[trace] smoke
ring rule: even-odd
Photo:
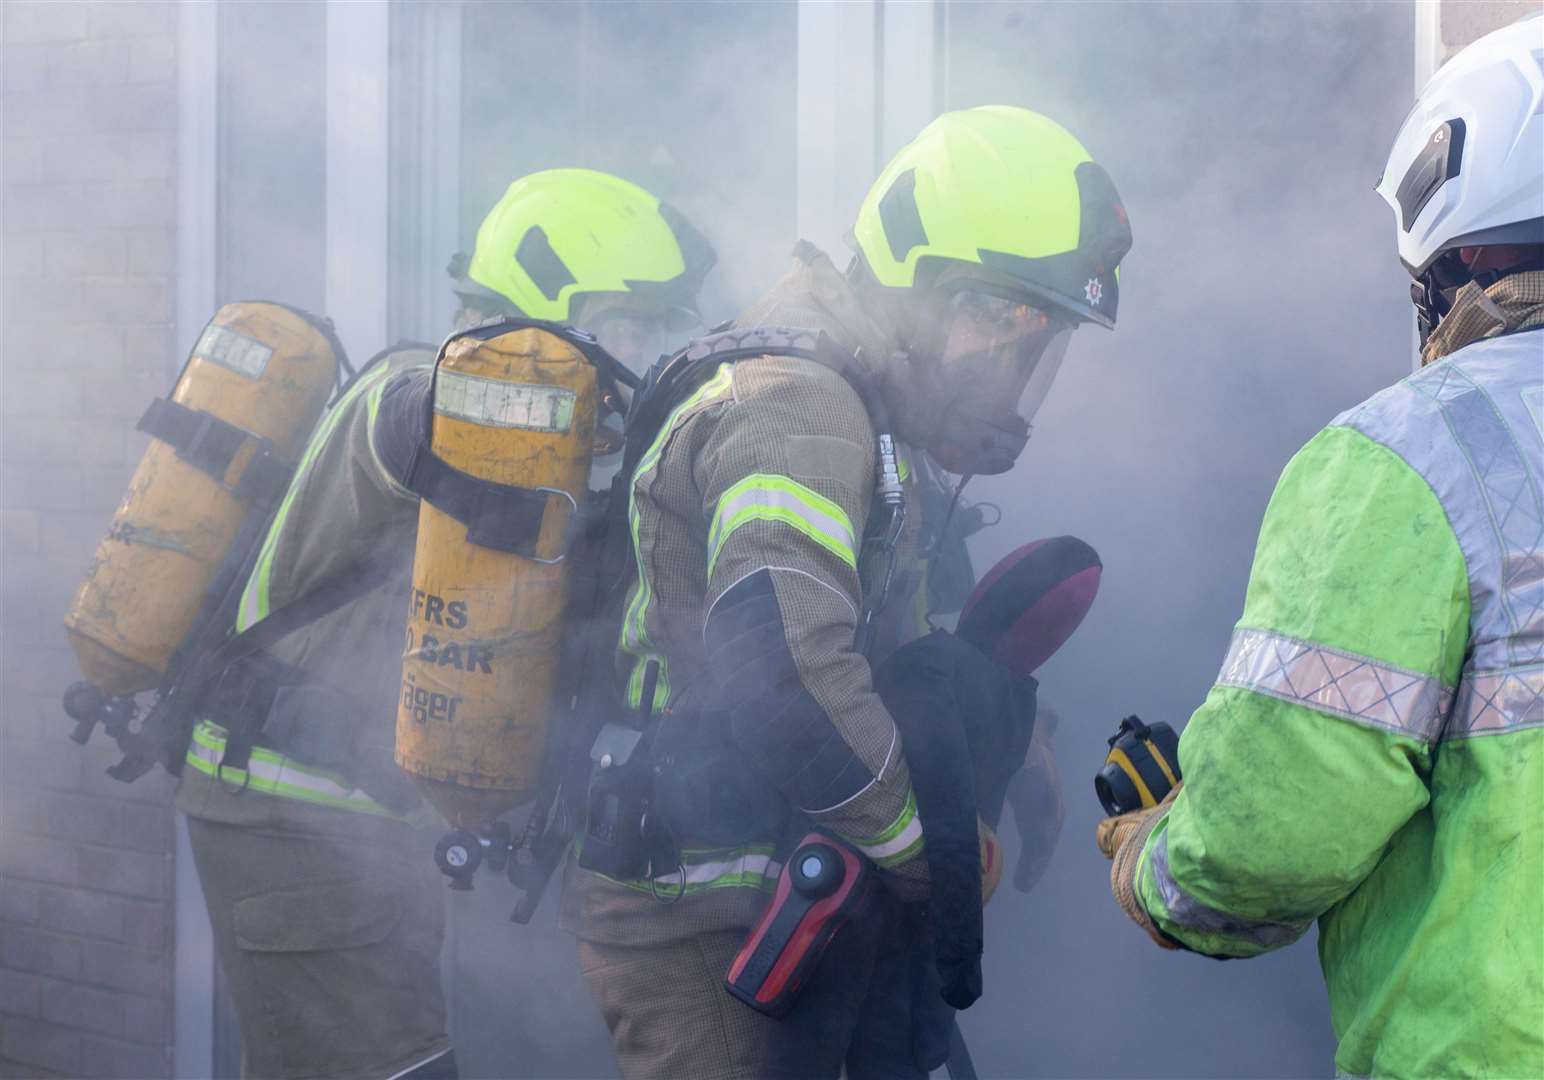
[[[967,495],[1000,504],[1003,522],[972,542],[978,571],[1030,537],[1076,533],[1104,558],[1103,594],[1075,638],[1042,671],[1041,697],[1062,714],[1055,748],[1069,798],[1066,829],[1049,872],[1028,897],[1002,888],[988,913],[987,996],[961,1019],[982,1076],[1296,1076],[1329,1074],[1334,1042],[1311,941],[1262,960],[1227,964],[1159,952],[1116,911],[1092,837],[1099,810],[1088,782],[1121,715],[1183,724],[1210,686],[1241,605],[1256,530],[1275,477],[1292,452],[1334,415],[1409,370],[1410,315],[1387,212],[1371,189],[1411,92],[1412,6],[1396,2],[1064,2],[947,4],[942,50],[948,107],[1007,102],[1046,112],[1077,134],[1112,176],[1130,212],[1136,244],[1122,271],[1119,330],[1080,329],[1016,472],[972,485]],[[455,250],[469,250],[479,220],[513,178],[538,169],[578,165],[622,174],[677,206],[712,238],[720,257],[701,300],[707,324],[733,316],[783,271],[795,237],[797,5],[619,1],[608,3],[464,3],[454,81],[461,127],[443,171],[459,178],[459,229],[410,256],[435,272],[410,279],[449,289],[438,269]],[[219,299],[271,298],[321,309],[325,282],[325,6],[225,3],[220,14]],[[446,985],[462,1076],[603,1076],[615,1069],[604,1027],[580,979],[573,940],[554,926],[557,880],[531,927],[508,924],[513,891],[485,872],[472,893],[447,893]],[[346,341],[358,361],[388,342]],[[440,166],[393,160],[394,176]]]
[[[1157,952],[1115,909],[1091,834],[1099,812],[1089,781],[1118,718],[1132,711],[1180,725],[1206,694],[1241,606],[1256,529],[1276,475],[1293,451],[1334,415],[1408,370],[1410,315],[1385,209],[1372,192],[1386,148],[1411,96],[1412,16],[1408,5],[1385,3],[1107,3],[949,4],[947,106],[1011,102],[1048,113],[1075,132],[1112,174],[1132,217],[1137,244],[1124,267],[1118,331],[1080,330],[1019,469],[970,490],[1003,506],[1004,522],[974,542],[978,570],[1030,536],[1077,533],[1105,559],[1104,593],[1084,627],[1043,672],[1042,696],[1064,715],[1056,750],[1068,791],[1068,823],[1052,867],[1032,895],[1002,890],[989,913],[986,997],[961,1020],[983,1076],[1298,1076],[1330,1073],[1334,1043],[1311,939],[1281,954],[1234,965]],[[462,228],[469,229],[511,177],[536,168],[575,163],[621,172],[682,207],[713,238],[722,259],[704,299],[710,321],[730,315],[782,270],[793,234],[795,11],[775,5],[478,5],[467,8]],[[603,1034],[575,977],[571,946],[538,926],[512,932],[497,925],[505,904],[487,887],[455,915],[456,1041],[466,1069],[487,1076],[519,1060],[539,1075],[590,1075],[610,1065]],[[506,49],[509,62],[472,64]]]
[[[1093,544],[1105,561],[1102,594],[1082,629],[1042,671],[1042,694],[1063,716],[1055,747],[1068,791],[1068,822],[1053,863],[1035,894],[1000,893],[989,914],[986,998],[962,1020],[985,1076],[1304,1076],[1330,1073],[1334,1043],[1311,939],[1265,959],[1229,964],[1159,953],[1107,897],[1107,866],[1091,844],[1099,809],[1089,781],[1119,718],[1130,712],[1180,725],[1205,697],[1241,608],[1256,531],[1276,476],[1291,454],[1334,415],[1409,371],[1411,315],[1388,212],[1372,191],[1393,134],[1411,98],[1412,11],[1399,4],[1076,4],[952,5],[949,105],[1018,102],[1060,119],[1109,170],[1129,209],[1136,243],[1123,268],[1118,330],[1079,330],[1018,471],[969,489],[1004,506],[1004,523],[975,542],[978,568],[1030,536],[1072,532]]]

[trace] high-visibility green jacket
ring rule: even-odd
[[[1184,732],[1179,751],[1186,785],[1146,842],[1137,871],[1137,897],[1161,930],[1193,950],[1218,956],[1248,957],[1295,941],[1316,919],[1342,1075],[1390,1077],[1544,1077],[1544,329],[1539,329],[1544,273],[1504,279],[1485,296],[1470,286],[1443,328],[1451,354],[1335,419],[1285,468],[1262,525],[1245,607],[1215,686]]]

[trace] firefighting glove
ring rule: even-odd
[[[1003,858],[1001,849],[994,831],[983,821],[978,818],[978,830],[981,854],[982,874],[982,903],[983,909],[994,895],[1002,876]]]
[[[1136,893],[1136,879],[1141,854],[1152,831],[1159,823],[1183,785],[1181,781],[1157,806],[1103,819],[1096,828],[1096,842],[1102,854],[1112,860],[1111,881],[1112,894],[1123,912],[1134,922],[1145,930],[1151,939],[1162,948],[1173,950],[1181,947],[1161,932],[1143,907]]]

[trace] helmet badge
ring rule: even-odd
[[[1098,278],[1090,278],[1086,284],[1084,292],[1086,301],[1093,307],[1098,307],[1102,299],[1102,285]]]

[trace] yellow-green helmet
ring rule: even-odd
[[[862,261],[878,284],[895,289],[925,286],[948,264],[977,264],[1081,321],[1113,327],[1118,303],[1118,265],[1131,246],[1130,224],[1111,180],[1076,138],[1052,120],[1028,110],[1009,106],[988,106],[942,114],[892,159],[864,199],[854,230]]]
[[[473,254],[463,273],[452,263],[458,291],[476,297],[494,293],[527,317],[565,323],[574,321],[576,298],[598,294],[625,294],[645,307],[695,316],[697,291],[716,258],[710,244],[676,211],[640,187],[612,175],[587,169],[565,168],[536,172],[513,182],[479,227]]]

